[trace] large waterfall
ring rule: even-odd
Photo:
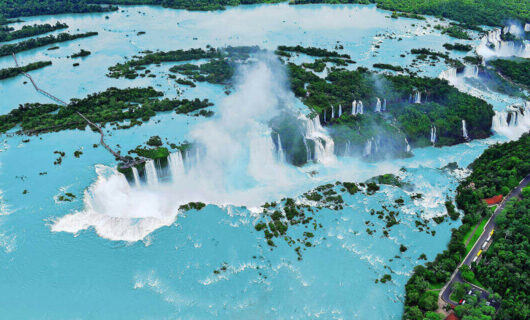
[[[341,104],[339,104],[338,117],[340,118],[342,114],[342,108]]]
[[[379,98],[375,98],[377,99],[376,101],[375,112],[381,112],[381,100]]]
[[[501,36],[503,33],[509,32],[516,35],[524,32],[521,30],[516,30],[521,27],[511,26],[509,28],[501,29],[498,28],[489,32],[486,36],[482,38],[481,42],[477,49],[478,54],[487,58],[494,57],[507,57],[516,56],[526,58],[530,58],[530,45],[527,41],[521,42],[506,41],[502,40]]]
[[[305,138],[314,142],[315,145],[314,150],[314,161],[322,163],[327,164],[335,162],[336,158],[334,154],[334,142],[332,138],[328,135],[326,130],[321,126],[318,115],[311,119],[303,118],[307,119],[305,122],[306,125]]]
[[[435,144],[436,140],[436,127],[433,125],[431,128],[430,140],[433,145]]]
[[[414,99],[414,103],[417,104],[421,104],[421,92],[417,91],[415,93]]]
[[[440,79],[444,79],[449,81],[452,79],[456,79],[457,75],[457,69],[453,67],[443,71],[441,73],[439,76]]]
[[[530,101],[526,101],[523,105],[513,105],[509,106],[503,111],[497,111],[494,116],[492,126],[493,130],[510,138],[511,139],[515,139],[524,133],[530,130]]]
[[[133,166],[132,169],[133,176],[134,180],[136,186],[140,186],[140,179],[139,174],[137,168]]]
[[[145,169],[146,179],[148,185],[157,185],[158,183],[158,178],[157,171],[155,165],[154,160],[151,159],[146,161],[145,165]]]
[[[281,142],[281,138],[279,132],[277,135],[277,142],[278,158],[280,162],[285,162],[285,157],[282,146]]]
[[[169,155],[168,162],[173,181],[176,181],[184,174],[185,174],[185,169],[182,154],[180,151],[176,151],[178,152],[172,153]]]
[[[465,140],[469,140],[468,132],[466,126],[466,121],[464,120],[462,120],[462,131],[463,137]]]

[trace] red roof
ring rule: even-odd
[[[503,197],[502,195],[498,195],[493,197],[485,199],[484,200],[488,205],[492,205],[500,203],[503,199]]]
[[[445,320],[460,320],[452,311]]]

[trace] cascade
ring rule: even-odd
[[[307,158],[307,162],[311,162],[309,161],[313,160],[311,152],[311,150],[308,145],[307,142],[306,136],[305,138],[304,136],[303,141],[306,150]]]
[[[381,100],[378,98],[377,98],[375,110],[375,112],[381,112]]]
[[[323,116],[324,120],[323,118],[325,124],[327,122],[326,117],[326,112],[324,109],[323,113],[324,117]]]
[[[405,141],[406,145],[405,152],[409,153],[411,150],[411,148],[406,137],[405,136]]]
[[[335,113],[333,105],[331,107],[332,110],[331,119],[334,118],[335,118]]]
[[[383,99],[382,111],[386,111],[387,109],[386,110],[387,106],[387,102],[386,99]]]
[[[457,69],[455,68],[449,68],[449,69],[442,71],[439,77],[440,79],[444,79],[449,81],[451,79],[455,79],[457,76]]]
[[[503,33],[510,32],[517,35],[518,27],[512,26],[504,29],[498,28],[489,32],[486,36],[482,38],[480,45],[477,48],[477,53],[480,55],[488,58],[493,56],[498,57],[505,57],[516,56],[526,58],[530,58],[530,44],[525,41],[521,42],[507,41],[502,40],[501,36]]]
[[[340,103],[339,106],[338,117],[340,118],[342,114],[342,107]]]
[[[467,65],[464,70],[464,76],[470,78],[478,78],[479,71],[479,67],[476,65]]]
[[[373,138],[370,139],[366,141],[368,142],[366,142],[363,155],[366,156],[367,156],[371,155],[372,151],[372,146]]]
[[[158,178],[156,168],[154,162],[155,161],[151,159],[146,161],[145,166],[145,171],[147,183],[149,185],[157,185],[158,183]]]
[[[134,176],[134,181],[136,186],[140,186],[140,181],[139,174],[137,168],[133,166],[132,168],[133,178]]]
[[[352,109],[351,114],[354,115],[357,113],[356,106],[357,108],[357,102],[355,99],[352,103]]]
[[[431,128],[431,135],[430,140],[432,144],[435,144],[436,140],[436,127],[433,125]]]
[[[358,108],[357,113],[359,114],[363,114],[363,103],[364,102],[360,101],[358,103]]]
[[[524,31],[526,32],[530,32],[530,23],[526,23],[524,27]]]
[[[469,139],[469,138],[466,126],[466,121],[464,120],[462,120],[462,126],[463,138],[467,140]]]
[[[279,162],[285,162],[285,157],[282,146],[281,142],[281,138],[279,132],[277,135],[277,142],[278,154],[278,158]]]
[[[416,91],[414,99],[414,103],[417,104],[421,104],[421,92],[417,91]]]
[[[349,141],[347,141],[346,146],[344,153],[344,156],[349,156],[351,153],[351,142]]]
[[[330,163],[335,161],[334,149],[334,142],[332,138],[328,135],[326,130],[321,126],[320,121],[318,115],[312,119],[305,120],[306,128],[305,138],[313,141],[315,145],[313,159],[317,162],[326,163]]]
[[[530,129],[530,101],[526,101],[524,105],[511,105],[507,107],[505,111],[497,111],[494,116],[492,122],[492,127],[494,131],[501,133],[510,138],[517,138],[523,133]]]
[[[175,181],[185,173],[184,163],[182,155],[183,154],[179,151],[170,154],[168,158],[169,168],[170,166],[170,172],[173,180]]]

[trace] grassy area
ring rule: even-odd
[[[428,286],[430,290],[438,290],[442,288],[445,284],[446,283],[429,283],[429,286]]]
[[[466,234],[463,242],[464,244],[469,240],[468,244],[466,246],[466,254],[469,253],[469,252],[482,233],[484,229],[485,224],[487,223],[488,219],[484,218],[480,223],[478,227],[473,235],[471,235],[476,226],[475,226],[469,231]]]

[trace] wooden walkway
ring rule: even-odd
[[[86,121],[88,125],[92,126],[94,128],[99,132],[101,137],[100,142],[104,147],[106,149],[118,160],[122,161],[125,165],[125,167],[129,167],[133,165],[137,164],[138,161],[132,161],[129,159],[121,156],[120,153],[115,151],[106,144],[104,138],[105,138],[104,133],[100,126],[89,120],[88,118],[78,111],[75,112]],[[28,78],[31,82],[36,91],[42,94],[60,104],[64,106],[69,105],[67,103],[48,92],[38,87],[32,77],[26,72],[22,72],[24,76]],[[20,67],[16,55],[12,53],[13,58],[17,67]]]

